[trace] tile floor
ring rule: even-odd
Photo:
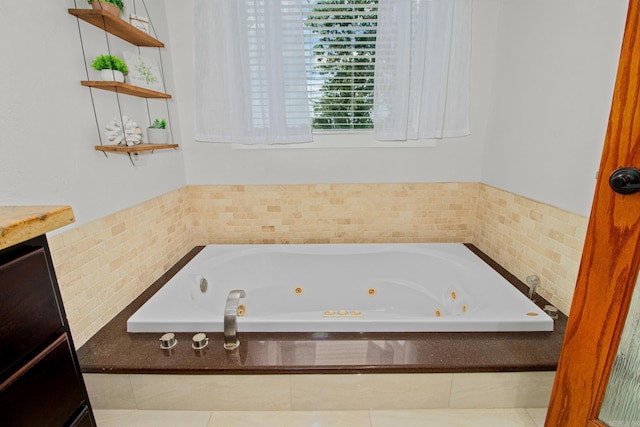
[[[450,427],[543,427],[547,408],[510,408],[508,409],[427,409],[405,410],[365,410],[343,411],[171,411],[149,410],[94,410],[98,427],[302,427],[306,426],[313,427],[421,427],[425,426]]]

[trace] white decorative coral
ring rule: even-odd
[[[108,140],[112,143],[120,146],[124,139],[124,133],[121,126],[117,121],[117,119],[114,119],[106,125],[106,135]]]
[[[141,129],[136,122],[132,120],[127,116],[121,116],[124,124],[124,129],[115,118],[105,126],[107,139],[113,144],[118,145],[124,145],[131,146],[140,144],[142,141],[142,133]]]

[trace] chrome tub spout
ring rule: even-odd
[[[237,324],[236,326],[237,312],[240,298],[244,298],[246,294],[244,290],[233,290],[229,292],[225,305],[224,314],[224,348],[228,350],[236,349],[240,344],[240,343],[237,337]]]

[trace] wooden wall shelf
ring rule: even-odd
[[[68,12],[80,19],[106,31],[134,45],[144,47],[164,47],[164,43],[156,39],[150,35],[136,28],[122,19],[102,10],[86,9],[69,9]]]
[[[95,150],[99,151],[108,152],[133,153],[151,151],[163,149],[175,149],[180,146],[177,144],[142,144],[132,146],[112,145],[107,145],[95,146]]]
[[[130,95],[145,98],[159,98],[170,99],[173,97],[168,94],[124,83],[109,81],[81,81],[81,84],[84,86]]]
[[[140,30],[122,19],[103,10],[85,9],[68,9],[69,14],[121,39],[131,44],[141,47],[165,48],[165,44],[145,32]],[[168,94],[129,84],[111,81],[100,81],[86,80],[81,82],[82,86],[114,92],[119,103],[120,95],[126,95],[147,98],[164,99],[165,103],[173,97]],[[146,143],[132,146],[114,145],[100,145],[93,147],[98,151],[106,152],[127,153],[133,164],[133,154],[165,149],[177,149],[179,144],[151,144]],[[79,35],[82,41],[82,32],[78,24]],[[93,104],[94,114],[96,113],[95,103]],[[149,109],[149,101],[147,101],[147,112]],[[85,67],[88,68],[86,61],[85,56]],[[87,79],[90,78],[87,70]],[[167,103],[167,115],[169,110]],[[96,114],[96,125],[98,119]]]

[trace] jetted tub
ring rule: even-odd
[[[462,244],[332,244],[310,245],[208,245],[127,320],[127,332],[222,332],[226,299],[231,290],[240,289],[247,293],[242,300],[237,323],[238,332],[446,332],[553,331],[553,320],[498,273]]]

